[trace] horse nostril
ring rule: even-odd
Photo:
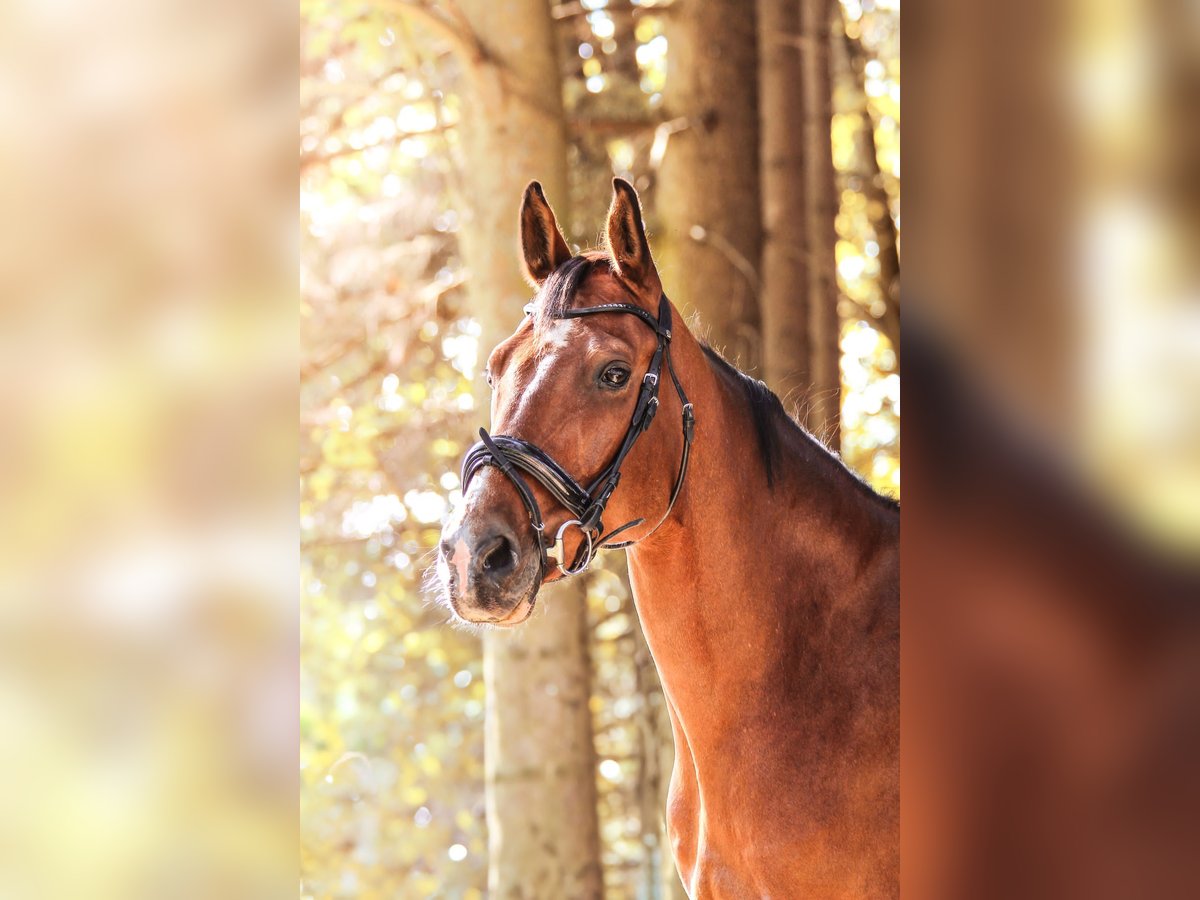
[[[448,539],[442,539],[439,544],[439,549],[442,557],[449,560],[453,552],[453,543]]]
[[[517,559],[514,547],[507,537],[499,535],[479,550],[482,572],[494,578],[505,575],[515,568]]]

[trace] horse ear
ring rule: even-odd
[[[620,178],[613,178],[613,198],[609,213],[606,233],[609,252],[618,273],[634,282],[642,282],[656,272],[646,236],[637,192],[628,182]]]
[[[572,254],[557,225],[555,216],[545,197],[542,187],[537,181],[532,181],[525,190],[520,211],[520,232],[524,272],[527,279],[534,287],[540,286],[555,268],[571,258]]]

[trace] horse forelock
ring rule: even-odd
[[[541,333],[570,308],[579,289],[589,276],[607,262],[603,254],[589,252],[575,256],[556,268],[542,284],[534,300],[533,311],[535,330]]]

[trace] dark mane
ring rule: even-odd
[[[728,376],[743,392],[747,400],[758,442],[761,461],[765,470],[769,487],[774,487],[780,448],[780,431],[790,431],[819,448],[851,477],[856,487],[870,498],[894,510],[899,510],[899,501],[878,493],[856,473],[845,465],[838,456],[830,451],[787,414],[778,398],[765,383],[742,372],[726,360],[708,344],[702,343],[702,348],[711,365]]]

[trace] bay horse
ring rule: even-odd
[[[741,373],[690,334],[666,296],[648,244],[636,190],[616,178],[603,249],[572,255],[538,183],[529,184],[520,209],[523,270],[537,293],[518,329],[492,351],[487,363],[495,436],[484,430],[464,461],[462,500],[444,525],[437,566],[444,601],[466,622],[511,628],[530,617],[541,585],[584,570],[600,547],[626,546],[635,605],[664,688],[677,749],[667,808],[668,833],[681,878],[692,898],[869,898],[899,896],[899,505],[878,495],[792,420],[765,385]]]

